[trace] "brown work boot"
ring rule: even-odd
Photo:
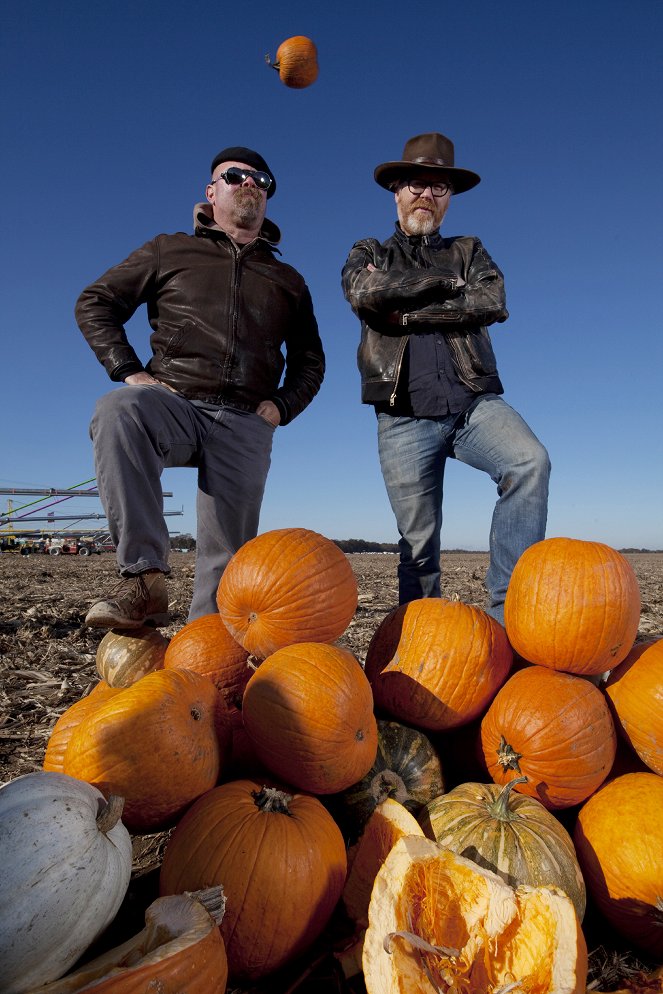
[[[147,624],[158,626],[168,624],[168,598],[165,578],[161,572],[155,571],[122,578],[105,598],[94,603],[86,615],[85,624],[93,628],[122,629],[135,629]]]

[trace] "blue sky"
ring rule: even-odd
[[[0,487],[70,487],[95,475],[87,429],[96,398],[112,386],[74,324],[73,307],[81,288],[157,233],[191,229],[193,203],[202,198],[212,156],[227,144],[257,147],[279,180],[269,214],[282,227],[282,257],[303,273],[311,289],[328,361],[327,379],[314,403],[291,425],[277,431],[260,530],[301,525],[335,538],[398,539],[378,468],[373,410],[360,404],[355,355],[359,326],[340,291],[340,269],[355,239],[390,236],[394,221],[393,198],[372,181],[375,164],[400,157],[406,138],[424,131],[441,130],[456,144],[456,163],[482,175],[479,187],[452,200],[442,233],[478,235],[505,274],[510,319],[492,331],[506,400],[518,409],[549,449],[553,466],[548,532],[626,547],[663,548],[663,351],[660,305],[663,265],[662,183],[663,5],[659,0],[509,0],[468,4],[371,2],[224,4],[146,0],[1,0],[2,174],[2,434]],[[453,461],[447,467],[443,548],[485,549],[495,494],[491,479]],[[307,90],[288,90],[265,62],[283,39],[308,34],[319,47],[320,79]],[[195,474],[189,469],[164,473],[168,509],[185,511],[169,521],[173,530],[195,531]],[[127,327],[132,342],[145,361],[149,356],[147,321],[138,313]],[[101,510],[89,497],[75,502],[78,513]]]

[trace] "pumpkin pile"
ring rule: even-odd
[[[99,646],[97,687],[59,718],[47,746],[43,774],[92,792],[93,798],[123,797],[123,823],[134,835],[172,827],[160,871],[160,893],[145,928],[160,941],[138,937],[90,967],[90,991],[112,989],[104,984],[135,966],[139,976],[167,992],[171,956],[185,948],[182,978],[211,941],[209,990],[265,981],[276,992],[280,973],[323,943],[346,975],[361,973],[368,994],[407,992],[585,994],[587,973],[586,926],[610,929],[655,962],[663,956],[663,764],[663,639],[636,646],[640,604],[637,583],[627,560],[605,545],[569,539],[549,539],[528,549],[515,568],[505,604],[505,628],[478,608],[441,598],[416,601],[390,611],[374,631],[364,664],[338,643],[357,609],[357,586],[348,559],[331,540],[303,528],[269,531],[243,546],[232,558],[219,584],[216,613],[188,623],[167,643],[155,632],[109,633]],[[89,990],[72,976],[57,980],[73,964],[71,957],[8,992],[20,994],[54,981],[53,994]],[[196,895],[210,888],[225,895],[225,913],[215,926]],[[116,891],[96,920],[95,930],[118,910]],[[184,978],[171,990],[195,994],[205,986]],[[0,941],[0,957],[11,944],[11,933]],[[119,890],[128,886],[126,865]]]

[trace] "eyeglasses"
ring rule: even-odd
[[[272,179],[267,172],[244,169],[237,167],[229,167],[226,171],[220,174],[212,183],[216,183],[222,178],[227,185],[241,185],[249,178],[253,179],[256,186],[260,189],[266,191],[272,186]]]
[[[434,197],[442,197],[451,189],[451,185],[445,181],[432,182],[428,182],[422,179],[408,179],[406,184],[410,192],[415,195],[420,195],[429,187]]]

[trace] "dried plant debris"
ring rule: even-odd
[[[82,621],[89,606],[116,582],[116,566],[113,554],[87,557],[22,556],[10,553],[0,555],[0,782],[41,768],[46,745],[55,722],[68,707],[89,692],[98,679],[95,663],[96,649],[105,632],[87,628]],[[359,597],[355,616],[339,642],[363,663],[371,637],[382,618],[398,604],[396,553],[349,553],[348,557],[358,581]],[[364,994],[361,975],[346,980],[328,947],[317,945],[301,963],[293,964],[282,976],[269,978],[249,990],[255,994],[285,994],[289,992],[325,994]],[[645,979],[654,967],[643,963],[632,953],[612,950],[606,946],[591,952],[588,991],[628,990],[634,994],[661,990],[660,982]],[[142,921],[143,906],[155,896],[159,870],[169,831],[133,838],[134,873],[127,899],[127,922]],[[663,553],[628,553],[641,589],[642,611],[638,641],[663,637]],[[485,604],[484,576],[489,559],[485,553],[442,553],[443,596],[479,607]],[[193,586],[195,553],[172,553],[172,572],[168,579],[170,623],[162,632],[169,638],[185,624]],[[247,994],[248,990],[233,989],[234,994]],[[342,934],[344,922],[335,924]]]

